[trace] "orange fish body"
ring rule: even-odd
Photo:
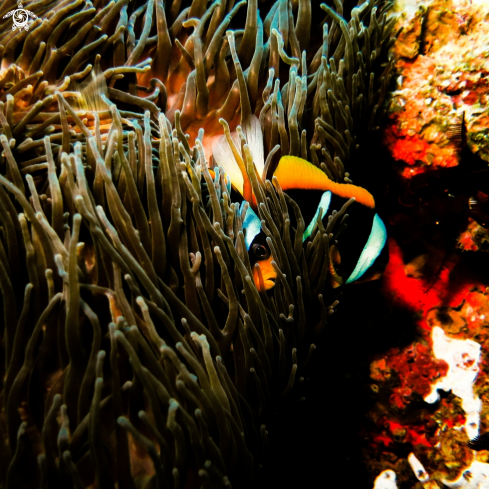
[[[307,161],[301,158],[293,156],[284,156],[281,159],[274,173],[278,180],[283,190],[295,189],[331,191],[334,194],[349,199],[354,197],[357,202],[372,209],[376,208],[373,196],[367,190],[362,187],[346,183],[338,183],[331,180],[328,177],[323,171]]]

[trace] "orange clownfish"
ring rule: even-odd
[[[359,283],[379,278],[388,261],[388,253],[386,245],[387,233],[385,225],[375,210],[375,201],[371,193],[362,187],[347,183],[338,183],[333,181],[320,169],[303,159],[292,156],[283,156],[274,173],[284,191],[299,204],[306,226],[303,237],[303,242],[310,236],[320,214],[322,220],[330,209],[340,209],[346,201],[354,196],[355,202],[349,207],[347,226],[344,230],[339,244],[335,244],[330,247],[330,275],[333,288],[343,284]]]
[[[366,189],[352,184],[334,182],[320,169],[302,158],[291,156],[283,156],[274,172],[283,190],[299,204],[306,226],[303,236],[303,241],[307,240],[313,231],[319,216],[322,220],[327,214],[329,209],[340,209],[345,202],[354,197],[356,201],[349,208],[348,226],[342,233],[341,243],[330,246],[330,280],[333,287],[379,278],[387,262],[386,229],[382,220],[375,211],[375,199]],[[250,206],[247,211],[243,223],[246,244],[252,265],[258,264],[263,279],[261,283],[257,272],[253,274],[257,288],[268,290],[275,286],[276,273],[272,266],[272,259],[259,218]],[[229,177],[234,188],[248,201],[253,203],[254,199],[252,195],[247,174],[237,148],[241,147],[237,133],[232,134],[225,126],[226,135],[213,146],[213,156],[216,164],[223,167]],[[264,175],[263,138],[260,124],[257,118],[253,116],[243,129],[242,134],[248,143],[258,175]],[[290,212],[293,227],[294,213]]]

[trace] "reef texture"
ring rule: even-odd
[[[297,396],[297,385],[307,370],[317,339],[337,303],[329,278],[329,248],[344,227],[348,204],[317,223],[306,246],[302,244],[304,224],[299,207],[281,191],[279,182],[256,174],[248,140],[240,129],[259,117],[269,166],[286,154],[302,156],[321,168],[335,181],[348,181],[347,166],[355,154],[357,138],[366,137],[378,126],[393,64],[387,60],[395,21],[387,15],[388,5],[382,1],[365,2],[345,13],[341,1],[332,7],[305,0],[268,2],[244,2],[195,0],[183,8],[181,1],[40,0],[27,6],[37,17],[26,30],[12,31],[12,18],[0,21],[0,128],[0,271],[1,307],[0,488],[188,488],[253,487],[258,465],[266,461],[268,444],[265,423],[270,410]],[[230,184],[220,167],[212,168],[211,140],[223,134],[223,125],[241,134],[241,146],[236,150],[247,171],[277,273],[277,282],[270,294],[255,285],[242,231],[244,215],[232,200]],[[0,18],[17,6],[11,0],[1,3]],[[298,228],[291,227],[291,208]]]
[[[489,252],[489,235],[488,231],[474,220],[470,219],[466,230],[461,233],[458,239],[458,246],[461,250],[468,251],[480,251]]]
[[[485,161],[489,161],[488,128],[488,25],[489,6],[487,2],[435,1],[425,2],[398,1],[399,25],[404,28],[395,46],[397,83],[390,102],[383,138],[392,158],[393,173],[397,175],[398,186],[391,197],[392,206],[388,211],[391,227],[390,262],[384,276],[383,292],[386,303],[396,304],[409,311],[414,333],[408,343],[379,354],[370,361],[370,377],[373,403],[364,430],[365,455],[375,488],[476,488],[489,487],[489,450],[471,450],[469,440],[488,431],[488,390],[489,367],[487,362],[489,315],[486,253],[488,238],[485,219],[471,219],[472,196],[485,184]],[[461,153],[459,143],[453,144],[454,126],[466,128],[466,151]],[[479,171],[478,177],[459,187],[454,182],[463,180],[470,171]],[[478,158],[479,168],[471,167]]]
[[[489,50],[487,44],[489,33],[489,7],[487,2],[474,2],[462,0],[441,0],[425,1],[408,0],[396,2],[396,9],[400,15],[398,25],[404,28],[394,49],[396,58],[397,86],[389,105],[389,120],[384,130],[384,140],[394,158],[399,161],[405,176],[414,175],[426,167],[450,167],[458,164],[456,150],[451,144],[447,133],[452,125],[458,123],[458,117],[464,112],[467,123],[468,145],[472,151],[489,162],[489,100],[487,93],[489,82]]]
[[[468,441],[489,428],[488,365],[484,357],[489,348],[489,292],[483,283],[454,275],[456,264],[448,265],[436,286],[429,291],[420,277],[412,273],[415,264],[404,264],[402,251],[392,239],[390,243],[391,260],[385,274],[384,293],[388,301],[410,308],[417,325],[416,340],[406,347],[391,349],[372,361],[370,367],[371,389],[376,400],[369,416],[368,428],[363,434],[366,444],[365,454],[371,469],[375,475],[387,469],[396,472],[396,487],[405,488],[414,487],[419,480],[424,487],[435,488],[454,483],[454,487],[479,487],[470,485],[467,473],[475,470],[474,462],[489,462],[488,451],[475,452],[469,448]],[[415,470],[420,465],[425,472],[422,476]],[[474,483],[483,480],[474,476]],[[489,466],[484,465],[486,473]]]

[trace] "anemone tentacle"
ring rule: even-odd
[[[358,4],[345,21],[342,10],[306,1],[246,2],[193,0],[183,9],[180,1],[39,0],[27,6],[38,17],[27,31],[12,32],[10,18],[0,20],[0,145],[0,291],[3,312],[0,323],[2,353],[0,411],[0,487],[115,487],[131,489],[138,487],[253,487],[258,465],[266,460],[268,445],[265,423],[271,410],[297,395],[298,379],[305,376],[317,340],[338,302],[330,281],[330,248],[341,236],[351,201],[308,228],[308,241],[303,246],[305,225],[299,206],[282,189],[277,178],[270,180],[281,156],[292,155],[309,160],[333,182],[350,182],[346,168],[356,154],[356,138],[377,127],[392,67],[387,53],[394,39],[387,1],[377,0]],[[232,181],[212,153],[213,144],[224,135],[223,125],[228,127],[235,161],[247,175],[276,276],[275,288],[266,291],[260,269],[251,265],[243,227],[248,211],[233,198]],[[7,0],[0,9],[0,18],[16,5]]]

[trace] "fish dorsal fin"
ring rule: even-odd
[[[334,194],[347,199],[355,197],[356,201],[370,208],[375,208],[375,202],[373,196],[365,189],[355,185],[343,183],[338,183],[330,180],[324,172],[309,162],[301,158],[293,156],[283,156],[280,160],[274,174],[277,178],[283,190],[299,189],[308,190],[321,190],[325,191],[329,190]]]
[[[241,153],[241,142],[238,132],[234,131],[229,134],[231,141],[225,136],[220,137],[213,145],[212,150],[214,160],[217,165],[222,166],[227,175],[230,177],[232,185],[247,199],[252,200],[250,195],[245,195],[245,179],[249,182],[245,166],[246,159]],[[245,122],[241,128],[250,150],[257,174],[261,177],[264,167],[264,158],[263,137],[261,125],[258,118],[253,115]],[[237,162],[237,157],[242,160]],[[237,151],[238,156],[234,155]]]
[[[221,136],[213,145],[212,152],[215,164],[221,166],[230,178],[232,184],[241,195],[243,195],[243,191],[244,179],[239,165],[234,156],[232,149],[225,136]],[[236,149],[240,148],[239,138],[236,132],[231,133],[232,142]]]
[[[259,119],[253,115],[242,125],[243,132],[247,141],[257,173],[261,177],[264,169],[265,163],[264,157],[263,136],[262,128]]]

